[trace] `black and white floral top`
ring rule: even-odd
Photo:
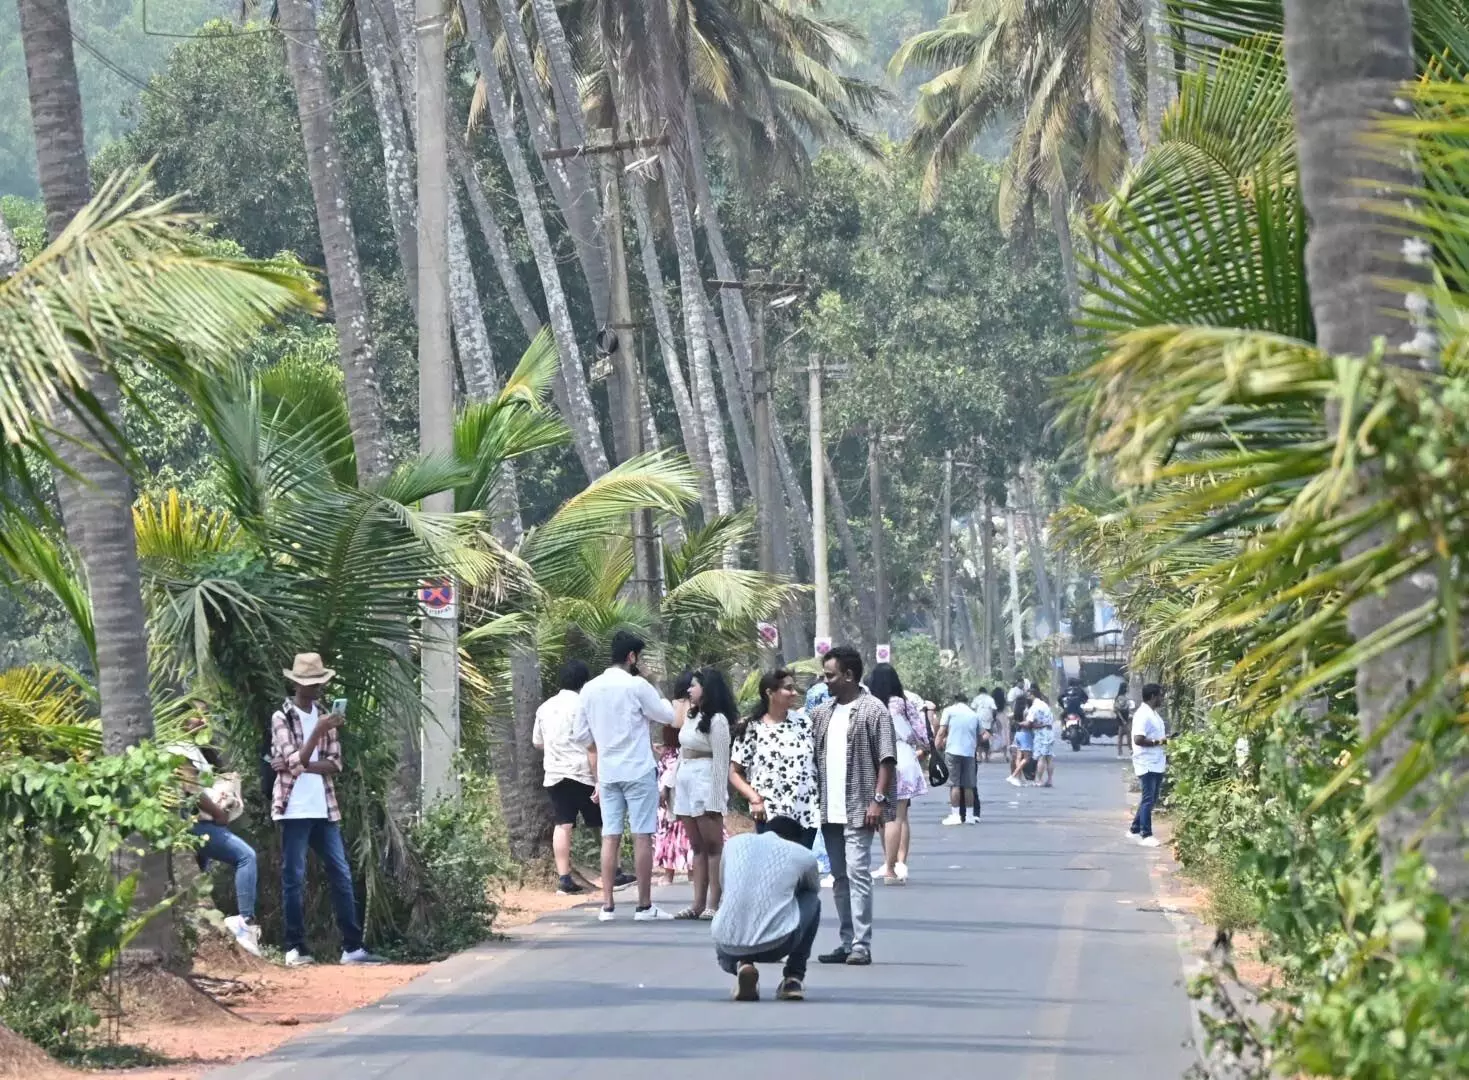
[[[809,719],[802,712],[793,712],[777,724],[764,719],[752,721],[732,750],[731,763],[741,766],[747,780],[764,801],[767,819],[779,816],[790,817],[808,829],[819,826],[819,798],[813,737]]]

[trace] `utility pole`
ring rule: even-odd
[[[883,553],[884,544],[882,514],[882,494],[880,464],[881,432],[874,426],[869,433],[869,474],[870,528],[874,582],[874,620],[875,646],[889,644],[886,578]]]
[[[539,156],[544,160],[584,157],[597,157],[603,197],[603,226],[608,240],[611,324],[598,330],[598,352],[612,363],[616,381],[609,384],[609,398],[616,412],[614,445],[624,463],[643,451],[640,370],[635,335],[639,327],[632,317],[621,202],[621,164],[624,151],[661,147],[668,142],[666,135],[617,141],[614,130],[602,128],[595,132],[596,143],[547,150]],[[631,521],[634,557],[632,592],[652,611],[656,611],[662,599],[661,560],[651,510],[633,513]]]
[[[982,595],[981,666],[986,678],[993,674],[995,667],[995,633],[999,624],[996,617],[996,603],[998,591],[993,554],[994,529],[992,509],[987,496],[982,503],[979,537],[981,549],[983,582]]]
[[[825,468],[822,360],[814,354],[808,362],[809,396],[808,420],[811,461],[811,498],[813,533],[813,569],[815,612],[814,642],[826,642],[831,640],[830,583],[829,578],[824,467]]]
[[[942,518],[941,551],[941,594],[939,600],[939,644],[941,649],[953,649],[953,643],[951,606],[953,589],[952,488],[954,463],[952,450],[945,450],[941,514]]]
[[[448,201],[449,183],[446,120],[446,14],[444,0],[415,0],[415,25],[417,52],[418,335],[420,446],[421,453],[453,453],[454,389],[448,302]],[[449,581],[448,605],[426,609],[422,624],[421,664],[422,730],[422,785],[425,805],[459,796],[456,757],[459,747],[457,616],[454,594],[455,582]],[[424,500],[425,511],[439,513],[453,512],[453,491],[439,492]]]

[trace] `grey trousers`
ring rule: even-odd
[[[834,880],[833,897],[839,919],[841,944],[844,948],[870,950],[873,915],[873,880],[871,874],[871,847],[875,830],[859,825],[823,824],[823,838],[830,861]]]

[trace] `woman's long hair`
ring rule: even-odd
[[[758,703],[748,719],[746,724],[753,724],[761,720],[769,713],[770,697],[773,692],[779,688],[785,680],[794,677],[794,673],[782,667],[763,674],[759,682],[759,698]]]
[[[899,675],[891,664],[884,663],[875,665],[870,673],[867,682],[869,692],[886,705],[894,698],[905,699],[905,692]]]
[[[738,721],[738,708],[728,682],[724,675],[716,668],[711,666],[699,669],[694,676],[700,685],[702,692],[700,703],[691,708],[690,716],[697,716],[697,729],[704,734],[709,733],[713,715],[723,715],[732,728]]]

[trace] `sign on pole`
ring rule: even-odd
[[[817,637],[814,642],[814,656],[819,659],[825,656],[833,647],[833,640],[829,637]]]
[[[760,647],[772,650],[779,650],[780,646],[779,630],[776,624],[767,622],[757,622],[756,626]]]
[[[418,599],[425,615],[434,618],[451,619],[456,616],[456,602],[454,582],[446,579],[438,581],[426,581],[421,584],[418,591]]]
[[[876,645],[875,654],[875,659],[877,663],[891,663],[891,648],[890,644],[884,643]]]

